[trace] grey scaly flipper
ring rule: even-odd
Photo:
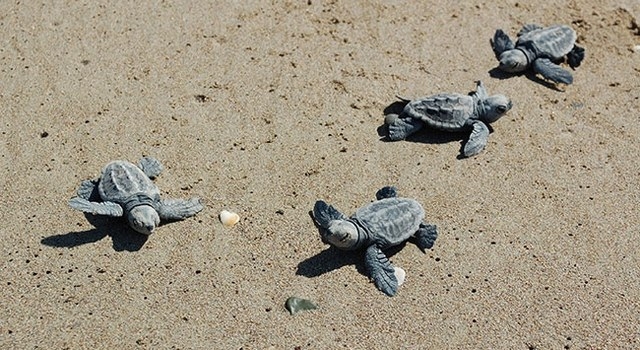
[[[419,120],[413,118],[407,117],[403,118],[398,116],[393,122],[388,124],[388,135],[390,140],[395,141],[404,139],[410,135],[416,132],[424,126],[423,122]],[[390,119],[388,115],[385,120]]]
[[[394,296],[397,292],[399,284],[395,274],[395,270],[388,258],[377,245],[374,244],[368,247],[365,253],[365,268],[370,278],[379,290],[389,296]]]
[[[525,34],[534,30],[541,29],[543,29],[543,27],[537,24],[527,24],[523,26],[523,27],[517,34],[518,38],[519,37]]]
[[[106,215],[115,217],[119,217],[123,215],[123,209],[119,204],[111,202],[96,202],[101,200],[98,191],[98,180],[83,180],[77,191],[77,197],[70,199],[68,203],[72,208],[83,212],[95,215]]]
[[[347,218],[346,216],[330,205],[323,201],[320,200],[315,203],[313,211],[313,215],[314,219],[319,226],[323,228],[327,228],[331,220],[346,220]]]
[[[420,224],[420,228],[414,235],[416,240],[416,244],[421,251],[425,252],[425,250],[432,248],[438,235],[436,225],[426,224]]]
[[[138,166],[149,178],[153,179],[160,175],[163,169],[163,167],[159,160],[152,157],[143,157],[139,162]]]
[[[575,44],[573,48],[567,55],[567,62],[570,66],[571,68],[575,68],[579,67],[581,63],[585,56],[585,49],[576,45]]]
[[[71,199],[70,199],[68,203],[70,207],[77,210],[95,215],[104,215],[108,216],[119,217],[123,216],[123,209],[119,204],[111,202],[91,202],[83,198],[76,197]]]
[[[535,72],[541,74],[544,78],[548,79],[557,83],[572,84],[573,78],[570,72],[566,70],[554,63],[550,60],[546,58],[537,58],[533,63],[533,68]]]
[[[470,157],[479,153],[486,146],[490,132],[488,128],[483,122],[479,121],[475,121],[472,125],[473,129],[469,138],[464,147],[463,151],[464,157]]]
[[[476,81],[476,86],[477,84],[476,91],[471,94],[472,96],[476,96],[477,99],[482,100],[483,100],[489,97],[489,96],[485,87],[482,81]]]
[[[93,202],[100,201],[100,196],[98,190],[98,186],[99,180],[98,179],[94,180],[83,180],[80,186],[77,191],[77,196],[88,201]]]
[[[377,191],[376,195],[376,199],[379,200],[387,198],[392,198],[397,197],[397,190],[395,187],[391,186],[386,186]]]
[[[499,59],[500,55],[505,51],[514,49],[514,44],[506,33],[500,29],[495,31],[494,37],[491,41],[492,48],[497,59]]]
[[[188,200],[174,199],[165,199],[160,201],[160,205],[156,209],[161,219],[166,220],[182,220],[192,216],[199,212],[203,209],[203,206],[198,198],[193,198]]]

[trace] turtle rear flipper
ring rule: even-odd
[[[505,32],[498,28],[495,33],[493,39],[491,40],[491,44],[495,55],[498,60],[501,54],[507,50],[511,50],[515,48],[514,44]]]
[[[469,138],[464,147],[463,152],[464,157],[470,157],[475,155],[479,153],[486,146],[490,132],[488,128],[482,121],[477,121],[472,125],[473,129]]]
[[[365,268],[370,278],[379,290],[389,296],[394,296],[397,292],[399,284],[395,274],[395,270],[387,257],[377,245],[370,245],[365,252]]]
[[[419,229],[414,235],[416,240],[416,244],[423,253],[428,249],[432,248],[438,235],[437,233],[437,229],[435,225],[427,224],[421,224]]]
[[[386,186],[377,191],[376,194],[376,199],[379,200],[387,198],[392,198],[397,197],[397,190],[395,187],[391,186]]]
[[[556,83],[572,84],[573,78],[570,72],[564,69],[558,65],[554,63],[549,59],[545,58],[537,58],[533,63],[533,68],[535,72],[541,74],[543,77]]]
[[[320,200],[315,203],[313,211],[313,216],[314,220],[319,226],[323,228],[327,228],[330,222],[334,220],[345,220],[348,218],[346,216],[330,205],[323,201]]]
[[[163,167],[159,160],[152,157],[143,157],[139,162],[138,166],[149,178],[153,179],[160,175],[163,169]]]
[[[585,56],[585,49],[579,46],[575,45],[571,51],[567,54],[567,62],[570,66],[570,67],[575,69],[575,68],[579,67],[581,63]]]
[[[158,214],[162,220],[182,220],[192,216],[199,212],[203,209],[203,206],[198,198],[193,198],[188,200],[174,199],[166,199],[161,201],[157,209]]]
[[[74,209],[87,213],[95,215],[103,215],[117,217],[121,217],[123,214],[123,209],[119,204],[111,202],[91,202],[83,198],[76,197],[69,200],[68,204]]]

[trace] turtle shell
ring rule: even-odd
[[[421,205],[416,201],[412,199],[402,198],[387,198],[379,200],[359,209],[351,218],[365,229],[369,234],[371,239],[383,248],[397,245],[405,241],[415,233],[419,228],[425,217],[425,212]]]
[[[160,193],[158,188],[140,168],[130,162],[124,161],[113,161],[104,167],[98,188],[100,196],[103,200],[121,204],[125,203],[127,199],[136,194],[144,194],[151,198],[159,198]]]
[[[437,129],[447,131],[461,131],[465,129],[467,124],[467,120],[473,116],[474,110],[474,102],[471,96],[459,94],[439,94],[411,101],[404,107],[403,114],[412,118],[423,121],[428,126]]]
[[[550,27],[532,30],[521,35],[516,43],[516,47],[523,46],[530,50],[538,57],[545,57],[556,60],[562,58],[572,50],[575,44],[577,37],[576,32],[570,27],[566,25],[556,25]]]

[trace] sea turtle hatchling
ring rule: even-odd
[[[545,78],[556,83],[572,84],[573,80],[572,74],[557,64],[566,56],[567,62],[571,68],[579,67],[585,55],[585,50],[575,44],[577,37],[576,32],[570,27],[566,25],[556,25],[544,28],[535,24],[527,24],[520,31],[515,45],[501,29],[497,29],[491,42],[493,50],[499,62],[499,69],[511,73],[525,71],[530,67]]]
[[[159,175],[163,168],[160,162],[154,158],[146,157],[141,159],[138,166],[126,161],[119,160],[113,161],[105,166],[99,178],[92,180],[84,180],[77,191],[77,196],[69,200],[69,205],[73,208],[89,214],[118,217],[125,216],[133,229],[138,232],[149,236],[162,220],[181,220],[193,216],[204,208],[197,197],[188,200],[172,199],[161,199],[159,189],[151,180]]]
[[[403,100],[407,103],[400,115],[394,114],[388,114],[385,118],[385,122],[388,126],[388,138],[393,141],[404,139],[417,131],[425,125],[432,128],[452,132],[472,131],[463,149],[463,156],[468,157],[478,154],[486,146],[490,132],[488,124],[496,121],[512,108],[512,102],[505,95],[497,95],[489,96],[482,82],[478,80],[476,91],[467,95],[451,93],[445,94],[439,94],[410,101]]]
[[[313,211],[313,218],[320,231],[322,241],[342,250],[352,250],[365,249],[365,266],[367,273],[378,289],[389,296],[395,296],[399,285],[396,270],[382,250],[401,244],[414,236],[417,246],[423,251],[432,247],[437,237],[436,226],[424,223],[425,212],[422,206],[414,199],[398,198],[394,187],[384,187],[376,193],[377,200],[361,208],[352,217],[347,217],[330,205],[321,200],[316,202]]]

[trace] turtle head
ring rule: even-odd
[[[359,238],[358,230],[354,223],[347,220],[332,220],[326,229],[321,231],[322,237],[322,241],[343,250],[349,250],[356,249]]]
[[[528,59],[524,52],[518,49],[511,49],[513,50],[508,50],[502,53],[499,58],[499,68],[503,71],[511,73],[520,72],[526,70],[529,64]]]
[[[483,109],[484,112],[482,116],[482,120],[488,123],[492,123],[500,118],[507,112],[511,109],[513,105],[509,98],[503,95],[494,95],[482,100]]]
[[[142,205],[132,208],[128,213],[127,218],[131,227],[136,231],[142,234],[149,235],[154,232],[152,231],[159,225],[160,221],[159,216],[157,212],[152,206],[148,205]]]

